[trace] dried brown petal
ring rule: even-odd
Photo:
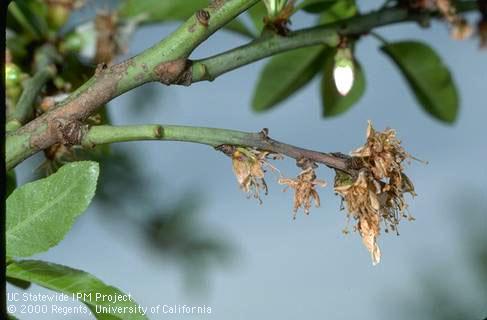
[[[286,185],[294,190],[293,215],[294,220],[298,209],[302,207],[305,213],[308,214],[311,207],[311,200],[313,200],[315,204],[315,208],[320,206],[320,199],[318,194],[314,187],[319,186],[324,187],[326,186],[326,182],[322,180],[316,179],[316,175],[314,171],[314,162],[305,169],[294,179],[285,178],[281,178],[277,181],[281,184]]]
[[[478,34],[480,42],[480,48],[484,48],[483,49],[487,48],[487,20],[485,17],[478,22],[477,29]]]
[[[363,243],[370,253],[373,265],[377,265],[380,261],[381,255],[380,249],[376,241],[378,235],[375,228],[369,225],[368,219],[361,219],[359,223],[359,231],[361,235]]]
[[[458,40],[464,40],[468,38],[472,35],[473,31],[473,29],[468,23],[465,19],[459,19],[452,23],[451,36],[453,39]]]
[[[263,167],[267,165],[271,167],[271,169],[276,169],[265,160],[271,154],[268,152],[242,148],[235,148],[231,154],[233,171],[241,188],[244,192],[249,193],[255,198],[262,202],[260,198],[260,190],[263,190],[266,195],[268,191],[267,185],[264,179],[264,171]],[[278,157],[274,157],[275,160]]]

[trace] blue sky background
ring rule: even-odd
[[[224,75],[211,83],[198,83],[188,88],[148,84],[110,102],[110,114],[114,124],[135,124],[156,123],[207,126],[253,131],[268,127],[272,138],[315,150],[349,152],[364,143],[367,120],[372,120],[377,129],[395,128],[406,149],[418,158],[429,161],[428,166],[414,161],[406,170],[415,184],[418,197],[409,201],[410,211],[416,218],[415,223],[402,222],[399,235],[384,234],[379,238],[383,261],[374,268],[358,234],[343,235],[341,231],[345,225],[345,213],[339,210],[340,202],[330,187],[319,190],[322,206],[306,217],[300,212],[296,220],[292,221],[292,197],[289,191],[284,193],[271,174],[267,180],[270,192],[261,205],[245,196],[238,188],[229,159],[205,146],[170,142],[147,142],[120,144],[113,148],[129,154],[146,180],[143,184],[127,186],[134,195],[144,194],[147,200],[123,204],[123,210],[139,217],[148,215],[147,208],[174,202],[189,190],[194,191],[201,199],[195,222],[198,231],[223,238],[232,249],[230,264],[212,266],[196,287],[189,284],[179,262],[167,255],[156,254],[141,238],[141,234],[103,214],[104,207],[95,203],[79,220],[61,244],[36,258],[64,264],[88,271],[106,282],[132,294],[141,305],[173,304],[208,305],[212,307],[212,315],[172,315],[171,319],[294,319],[298,318],[347,319],[431,318],[430,308],[436,315],[465,302],[470,318],[479,319],[487,316],[487,290],[477,276],[486,270],[478,270],[470,255],[472,250],[486,244],[476,240],[487,229],[487,170],[483,164],[487,155],[485,136],[487,73],[486,53],[479,51],[477,41],[458,42],[450,39],[445,25],[434,22],[429,30],[423,30],[412,24],[403,24],[376,30],[390,41],[409,39],[423,40],[436,49],[450,68],[461,95],[461,107],[458,121],[451,126],[437,122],[422,111],[395,67],[378,49],[379,44],[373,37],[366,37],[358,44],[356,54],[366,72],[367,90],[360,102],[345,115],[331,119],[322,119],[318,79],[274,110],[259,115],[251,111],[250,104],[254,85],[265,60]],[[245,39],[227,32],[219,32],[194,52],[192,58],[200,58],[220,52],[244,43]],[[133,55],[150,46],[176,28],[177,24],[142,28],[135,35],[127,57]],[[298,171],[292,160],[275,163],[286,176],[294,176]],[[38,157],[22,165],[19,171],[21,181],[30,176]],[[299,14],[293,22],[293,28],[309,25],[311,16]],[[318,174],[332,184],[332,171],[321,167]],[[363,12],[376,7],[380,1],[361,3]],[[31,292],[45,292],[37,287],[32,287]],[[50,315],[46,319],[64,319]],[[82,316],[71,319],[88,319]]]

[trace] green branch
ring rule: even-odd
[[[7,135],[6,144],[6,158],[7,170],[12,168],[29,156],[56,143],[69,143],[64,137],[62,128],[71,126],[75,121],[82,121],[110,100],[125,92],[150,81],[159,81],[165,84],[181,84],[188,85],[195,81],[211,80],[224,73],[266,57],[295,48],[320,44],[337,45],[339,35],[360,35],[382,26],[407,21],[420,21],[435,17],[435,13],[414,13],[402,8],[389,8],[326,25],[305,29],[291,33],[285,37],[275,35],[256,40],[248,44],[218,55],[191,63],[187,58],[192,51],[213,33],[239,14],[254,4],[259,0],[231,0],[223,1],[215,0],[206,8],[198,11],[174,32],[165,39],[131,59],[111,67],[101,66],[92,78],[79,88],[59,106],[32,121],[23,127]],[[476,0],[457,2],[458,13],[477,9]]]
[[[348,158],[342,156],[304,149],[291,145],[280,142],[270,138],[267,134],[267,130],[257,133],[223,129],[185,126],[165,125],[149,125],[115,126],[103,125],[91,127],[81,140],[81,145],[87,148],[91,148],[97,145],[120,142],[147,140],[177,141],[190,142],[208,145],[214,147],[225,145],[239,146],[248,147],[280,154],[293,158],[297,160],[304,158],[309,159],[315,162],[324,164],[330,167],[344,171],[352,172]]]
[[[36,98],[46,82],[54,76],[56,72],[54,65],[48,65],[35,73],[33,77],[25,81],[24,88],[17,104],[11,116],[6,125],[6,130],[7,132],[18,128],[32,117],[34,104]]]
[[[56,143],[65,143],[62,133],[63,123],[68,125],[72,122],[85,119],[110,100],[134,88],[151,81],[159,81],[165,84],[178,83],[187,83],[186,60],[190,53],[201,43],[217,30],[259,0],[228,0],[224,1],[212,1],[208,7],[200,10],[192,16],[175,31],[166,38],[133,58],[113,66],[100,65],[95,75],[73,93],[60,105],[6,136],[6,165],[9,170],[31,155]]]
[[[247,44],[217,55],[203,59],[194,61],[192,65],[192,82],[196,82],[208,80],[211,81],[223,74],[261,59],[283,52],[298,48],[323,44],[334,47],[338,44],[341,35],[350,35],[355,36],[365,34],[378,27],[404,22],[411,22],[422,21],[437,16],[433,13],[411,13],[407,8],[384,8],[377,11],[328,24],[307,28],[292,32],[285,36],[276,35],[268,35]],[[474,10],[478,7],[475,1],[465,1],[457,3],[457,12],[464,12]]]

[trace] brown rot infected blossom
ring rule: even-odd
[[[383,132],[376,132],[369,121],[367,132],[367,139],[366,144],[351,153],[355,161],[361,168],[356,179],[349,175],[338,171],[335,180],[335,190],[342,198],[346,205],[348,212],[348,216],[354,218],[357,222],[355,228],[361,236],[364,244],[371,254],[372,260],[374,265],[380,262],[380,250],[377,244],[377,239],[380,233],[380,225],[383,224],[387,233],[389,229],[397,232],[397,226],[402,218],[414,219],[406,213],[407,205],[404,197],[404,193],[415,195],[413,184],[403,172],[403,161],[412,157],[402,148],[394,130],[388,128]]]
[[[260,196],[260,191],[262,190],[266,196],[269,190],[264,179],[265,171],[264,167],[268,167],[273,170],[277,170],[273,165],[268,162],[268,158],[277,159],[281,157],[266,151],[261,151],[253,149],[240,147],[234,147],[227,153],[231,154],[233,170],[239,184],[242,190],[257,199],[262,203]]]
[[[478,23],[477,26],[477,30],[480,42],[479,45],[481,49],[487,49],[487,16],[486,18],[482,18]]]
[[[364,146],[357,149],[350,154],[362,162],[362,166],[370,169],[376,179],[380,179],[394,177],[400,175],[403,170],[402,162],[406,159],[411,157],[400,144],[401,142],[397,139],[395,130],[391,129],[387,129],[382,132],[376,132],[369,120],[367,130],[367,140]]]
[[[36,169],[46,176],[48,176],[54,173],[63,165],[67,163],[72,162],[77,160],[76,154],[73,146],[66,145],[60,144],[55,144],[44,150],[44,154],[45,158],[44,162]]]
[[[470,37],[473,32],[472,27],[468,23],[465,18],[458,14],[456,9],[451,0],[408,0],[408,4],[411,9],[423,11],[438,11],[446,22],[450,25],[451,31],[451,37],[456,40],[463,40]]]
[[[320,198],[315,188],[317,186],[326,187],[326,182],[322,180],[316,179],[315,169],[318,167],[314,162],[303,158],[298,161],[297,165],[303,169],[295,179],[285,178],[281,178],[277,181],[281,184],[286,185],[294,190],[293,218],[295,219],[298,209],[302,207],[305,214],[308,214],[311,207],[311,200],[314,201],[316,207],[320,207]]]
[[[450,0],[435,0],[434,2],[438,10],[446,21],[450,24],[451,30],[451,37],[457,40],[462,40],[467,38],[471,36],[473,30],[465,19],[458,14],[455,7],[452,4]]]

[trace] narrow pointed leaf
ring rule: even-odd
[[[71,228],[76,218],[85,211],[94,196],[99,170],[97,162],[89,161],[81,161],[64,165],[54,175],[24,185],[16,189],[8,198],[6,204],[6,245],[7,256],[25,257],[45,251],[59,243]]]
[[[355,104],[359,101],[365,91],[366,83],[362,68],[358,61],[354,61],[354,81],[352,87],[346,96],[342,96],[337,90],[333,77],[334,59],[334,51],[330,50],[330,54],[326,57],[321,85],[321,89],[323,110],[323,117],[331,117],[339,115],[347,111]]]
[[[16,180],[16,174],[14,170],[13,169],[9,171],[8,171],[6,175],[6,196],[8,197],[15,189],[17,185]]]
[[[209,0],[175,0],[146,0],[142,1],[138,0],[126,0],[121,2],[119,9],[119,13],[122,18],[144,17],[142,24],[167,22],[172,21],[186,20],[198,10],[208,6]],[[228,23],[225,27],[230,30],[246,36],[253,37],[253,33],[237,18]]]
[[[21,289],[25,290],[29,288],[30,288],[31,284],[30,282],[14,278],[8,277],[6,277],[6,280],[9,284]]]
[[[330,5],[325,8],[321,13],[319,17],[319,24],[325,24],[330,23],[348,18],[353,16],[357,14],[358,10],[356,5],[355,0],[342,0],[340,1],[336,1]]]
[[[254,111],[265,111],[275,106],[296,92],[310,82],[316,74],[320,71],[323,55],[325,50],[323,46],[314,46],[316,47],[302,48],[280,54],[272,58],[264,67],[261,73],[255,89],[252,104]]]
[[[325,12],[334,6],[341,6],[344,4],[348,4],[356,2],[353,0],[304,0],[296,6],[296,10],[303,10],[309,13],[313,13],[313,14]]]
[[[264,26],[264,18],[267,14],[267,10],[265,6],[263,1],[259,1],[247,11],[259,35],[262,31]]]
[[[24,261],[12,262],[7,267],[7,276],[13,278],[34,283],[46,288],[63,293],[72,298],[74,294],[80,294],[80,302],[83,302],[90,309],[97,319],[102,320],[110,320],[114,319],[127,320],[137,320],[147,319],[140,311],[137,304],[132,298],[125,301],[112,302],[101,299],[102,295],[106,297],[114,298],[117,296],[127,296],[117,288],[110,286],[88,273],[62,265],[36,260],[22,260]],[[110,308],[104,310],[100,309],[101,306]],[[106,310],[110,311],[108,313],[100,312]]]
[[[41,39],[47,36],[48,30],[47,23],[45,19],[47,8],[45,4],[41,1],[17,0],[9,3],[8,8],[8,13],[21,27],[25,31],[34,39]]]
[[[435,51],[424,43],[413,41],[404,41],[387,44],[381,47],[381,50],[393,60],[401,72],[408,83],[418,102],[424,110],[437,119],[447,123],[453,123],[457,117],[459,106],[459,99],[456,87],[454,81],[450,72]]]

